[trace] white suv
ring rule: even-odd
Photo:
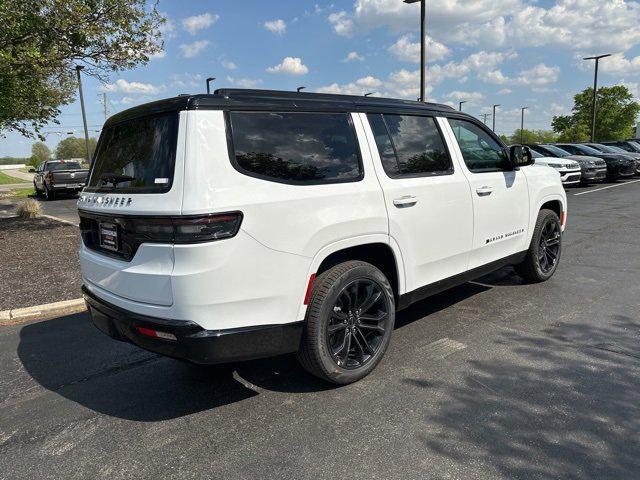
[[[526,146],[507,149],[480,121],[442,105],[387,99],[270,91],[220,90],[211,95],[183,96],[136,107],[109,118],[100,138],[87,185],[78,202],[83,241],[81,259],[85,298],[95,325],[110,336],[162,354],[199,363],[218,363],[296,352],[305,369],[329,381],[344,384],[363,378],[378,364],[390,342],[396,311],[428,296],[510,264],[528,281],[549,280],[558,266],[568,203],[558,173],[550,169],[528,167],[534,162]]]

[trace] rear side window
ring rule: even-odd
[[[357,181],[363,178],[362,164],[356,136],[350,115],[345,113],[302,113],[248,112],[229,112],[231,158],[235,168],[248,175],[277,182],[303,185]]]
[[[87,191],[99,190],[138,193],[162,193],[170,190],[173,180],[176,152],[179,117],[177,113],[133,119],[107,127],[102,133],[94,160]]]
[[[392,178],[448,174],[453,173],[453,166],[434,118],[418,116],[387,114],[368,114],[368,118],[375,137],[384,170],[387,175]]]

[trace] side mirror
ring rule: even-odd
[[[33,168],[31,168],[27,171],[30,173],[34,173],[37,171]]]
[[[510,159],[514,167],[521,167],[530,165],[534,164],[534,159],[530,149],[526,146],[518,145],[510,147]]]

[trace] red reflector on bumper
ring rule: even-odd
[[[154,338],[159,338],[168,340],[177,341],[177,337],[171,333],[159,331],[139,326],[135,328],[140,334]]]
[[[310,277],[305,296],[304,301],[304,305],[308,305],[308,304],[313,287],[314,280],[315,280],[316,275],[315,273],[310,276]]]

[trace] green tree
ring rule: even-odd
[[[596,141],[617,140],[628,138],[632,136],[637,117],[640,112],[640,105],[636,102],[626,86],[619,85],[611,87],[603,87],[598,90],[598,97],[596,127]],[[554,117],[552,124],[553,129],[558,135],[560,141],[586,141],[590,139],[591,132],[592,114],[593,88],[588,88],[574,96],[574,105],[571,115]]]
[[[164,21],[157,10],[157,2],[149,6],[146,0],[28,0],[1,0],[0,5],[0,130],[15,130],[27,136],[33,136],[32,129],[38,134],[42,127],[60,114],[59,107],[71,102],[75,94],[76,86],[73,69],[75,65],[84,65],[86,74],[106,81],[110,72],[125,70],[147,62],[150,56],[161,51],[162,45],[159,27]]]
[[[512,144],[518,144],[522,143],[526,144],[541,143],[552,143],[557,141],[557,135],[553,131],[541,130],[523,130],[517,129],[508,141]]]
[[[67,137],[59,142],[56,147],[55,154],[56,158],[63,160],[75,158],[80,158],[84,159],[86,155],[84,138],[72,137]],[[93,156],[97,143],[96,138],[90,137],[89,142],[90,156]]]
[[[31,150],[32,154],[32,157],[35,157],[39,163],[49,160],[51,157],[51,152],[47,145],[42,142],[35,142],[32,146]]]

